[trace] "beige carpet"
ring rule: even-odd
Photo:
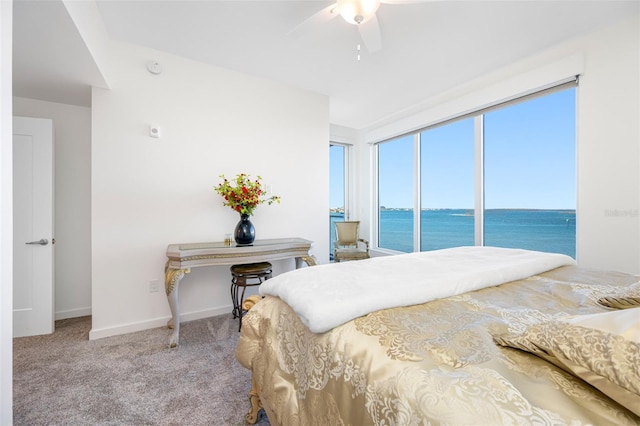
[[[86,317],[57,321],[55,334],[49,335],[14,339],[14,425],[242,425],[249,406],[247,395],[250,388],[250,373],[235,360],[235,349],[238,338],[237,322],[230,314],[181,324],[180,346],[169,350],[167,344],[170,332],[166,327],[91,341],[87,340],[92,318]],[[258,424],[263,426],[270,424],[262,411]]]

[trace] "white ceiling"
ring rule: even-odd
[[[553,45],[638,13],[640,1],[591,0],[583,1],[556,0],[466,1],[444,0],[399,5],[382,4],[377,13],[382,35],[382,50],[370,55],[363,46],[361,60],[357,61],[357,44],[361,42],[357,29],[339,17],[291,37],[286,34],[308,17],[327,6],[332,1],[245,1],[97,0],[98,7],[110,37],[260,77],[276,80],[330,96],[330,122],[357,129],[366,128],[397,112],[494,70],[541,51]],[[86,63],[91,60],[60,0],[14,0],[14,95],[89,106],[89,87],[98,76]]]

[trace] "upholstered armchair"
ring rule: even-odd
[[[333,258],[335,262],[366,259],[370,257],[369,252],[369,243],[366,239],[359,238],[359,221],[345,221],[343,222],[335,222],[336,232],[336,240],[334,243],[334,247]]]

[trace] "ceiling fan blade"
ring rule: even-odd
[[[374,14],[370,19],[363,23],[358,25],[358,29],[361,37],[367,49],[370,53],[374,53],[378,51],[382,48],[381,35],[377,18]]]
[[[307,29],[311,29],[329,21],[340,14],[336,10],[337,6],[337,2],[331,5],[326,7],[314,14],[309,17],[303,21],[290,31],[287,34],[287,36],[296,37],[303,33]]]

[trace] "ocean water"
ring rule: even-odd
[[[485,245],[512,248],[519,248],[565,254],[575,258],[576,226],[575,210],[490,209],[485,211]],[[421,210],[421,251],[431,250],[469,245],[474,245],[474,221],[473,210],[455,209]],[[380,232],[379,247],[406,252],[413,252],[413,210],[385,210],[380,212]],[[334,221],[343,221],[343,215],[331,213],[331,242],[335,241],[335,230]]]

